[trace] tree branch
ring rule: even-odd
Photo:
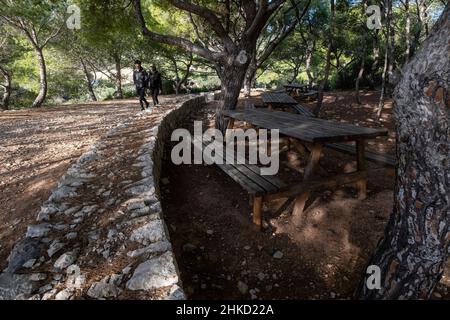
[[[133,0],[133,4],[135,11],[136,17],[140,25],[142,33],[147,37],[154,41],[176,46],[182,48],[187,51],[198,55],[203,57],[208,60],[217,62],[222,58],[221,54],[214,53],[205,48],[200,47],[188,40],[183,38],[166,35],[159,34],[151,31],[147,28],[145,20],[142,13],[141,4],[141,0]]]

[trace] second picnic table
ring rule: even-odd
[[[287,94],[285,93],[281,93],[265,92],[261,94],[261,98],[263,102],[269,109],[280,108],[288,107],[293,106],[297,104],[297,101]]]
[[[332,121],[308,117],[290,113],[260,109],[256,110],[223,110],[222,115],[230,119],[228,129],[233,129],[235,120],[244,121],[258,128],[273,129],[278,129],[281,136],[287,137],[298,148],[309,148],[309,158],[304,173],[303,182],[294,185],[282,188],[271,194],[255,196],[254,203],[253,222],[261,227],[262,219],[261,202],[280,198],[295,198],[293,215],[300,215],[303,211],[310,192],[325,187],[335,187],[343,184],[356,183],[359,191],[359,198],[366,198],[366,186],[365,143],[367,139],[371,139],[388,134],[388,130],[369,128]],[[317,168],[323,149],[328,143],[343,142],[352,142],[356,142],[356,151],[357,171],[352,173],[346,173],[319,179],[314,179],[314,172]]]

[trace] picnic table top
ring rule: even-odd
[[[257,110],[252,109],[248,110],[223,110],[222,115],[239,120],[248,122],[256,126],[268,129],[279,129],[280,134],[288,136],[304,141],[312,143],[329,143],[351,141],[362,139],[374,138],[378,136],[383,136],[388,134],[387,129],[376,129],[364,127],[327,120],[308,117],[296,114],[284,112],[259,109]]]
[[[273,104],[286,105],[290,105],[297,104],[297,101],[292,98],[292,97],[285,93],[283,93],[265,92],[261,94],[261,98],[264,104]]]

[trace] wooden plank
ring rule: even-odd
[[[267,192],[276,192],[280,188],[286,186],[280,180],[274,177],[270,176],[261,176],[260,168],[255,165],[248,164],[244,163],[238,163],[236,153],[234,158],[229,152],[224,152],[226,153],[220,155],[225,163],[230,163],[240,172],[249,179],[255,184],[259,186]],[[215,144],[218,148],[221,145],[217,142],[206,143],[205,141],[204,146]],[[246,161],[246,158],[241,160]]]
[[[261,95],[261,97],[262,101],[266,104],[276,105],[286,105],[297,104],[297,102],[289,95],[285,93],[276,93],[266,92]]]
[[[297,113],[305,116],[314,117],[314,114],[306,108],[305,107],[300,105],[301,104],[297,104],[297,105],[292,106]]]
[[[235,157],[234,159],[231,154],[220,152],[220,148],[215,148],[215,150],[219,150],[218,156],[222,158],[225,164],[218,164],[219,167],[234,180],[250,193],[255,194],[262,194],[275,192],[280,188],[286,186],[278,179],[271,176],[262,176],[260,173],[260,169],[256,165],[238,164]],[[202,145],[202,152],[205,146],[217,144],[219,147],[219,142],[203,142]]]
[[[224,115],[235,118],[237,120],[245,121],[251,123],[256,126],[268,129],[278,129],[281,134],[289,136],[308,142],[335,142],[354,141],[361,138],[370,138],[388,134],[386,129],[377,129],[361,127],[353,125],[339,123],[332,121],[308,117],[300,115],[277,111],[261,110],[249,110],[239,111],[223,110]]]
[[[395,157],[388,154],[381,154],[365,150],[365,158],[369,161],[380,164],[384,166],[395,167],[396,163]],[[352,155],[356,155],[356,150],[355,146],[347,144],[339,143],[332,144],[327,144],[326,147],[334,150]]]
[[[315,178],[311,180],[307,181],[303,181],[297,184],[287,186],[283,189],[281,189],[278,193],[265,196],[265,200],[268,201],[274,200],[282,198],[287,198],[301,194],[305,192],[311,192],[320,189],[330,189],[338,187],[342,185],[358,182],[362,178],[367,176],[366,171],[357,171],[357,172],[342,174],[331,177],[321,178]]]
[[[223,171],[228,175],[236,182],[242,186],[246,191],[252,194],[265,194],[266,190],[256,183],[244,174],[233,165],[224,163],[225,164],[217,164],[222,171]],[[197,144],[202,147],[201,151],[203,151],[205,144],[201,141],[195,138],[194,139],[195,143],[193,144],[195,149],[197,148]],[[223,158],[223,153],[218,155]]]

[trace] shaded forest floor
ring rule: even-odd
[[[162,202],[186,293],[190,299],[350,299],[361,278],[368,260],[383,232],[392,208],[394,176],[385,169],[369,162],[368,197],[364,201],[357,200],[354,188],[348,187],[313,193],[308,202],[309,207],[299,220],[292,217],[290,208],[279,215],[274,214],[283,202],[271,202],[264,205],[264,217],[267,228],[261,233],[254,230],[251,220],[251,208],[248,195],[241,187],[216,166],[184,165],[176,166],[168,160],[164,161],[163,175]],[[395,136],[391,101],[387,102],[381,123],[373,121],[378,100],[378,92],[362,93],[362,105],[356,105],[352,92],[333,92],[325,95],[321,117],[371,127],[385,127],[389,129],[389,135],[368,142],[368,149],[379,152],[395,154]],[[301,179],[306,158],[293,150],[281,155],[279,176],[284,181]],[[320,161],[322,168],[331,173],[355,170],[356,164],[353,157],[327,149]],[[214,125],[215,102],[211,102],[202,112],[192,116],[183,126],[191,131],[194,120],[203,121],[204,130]],[[449,299],[450,273],[446,273],[434,295],[434,299]],[[256,105],[262,105],[256,91],[251,98]],[[313,107],[315,103],[301,102],[304,106]],[[244,99],[240,100],[239,108],[244,106]]]

